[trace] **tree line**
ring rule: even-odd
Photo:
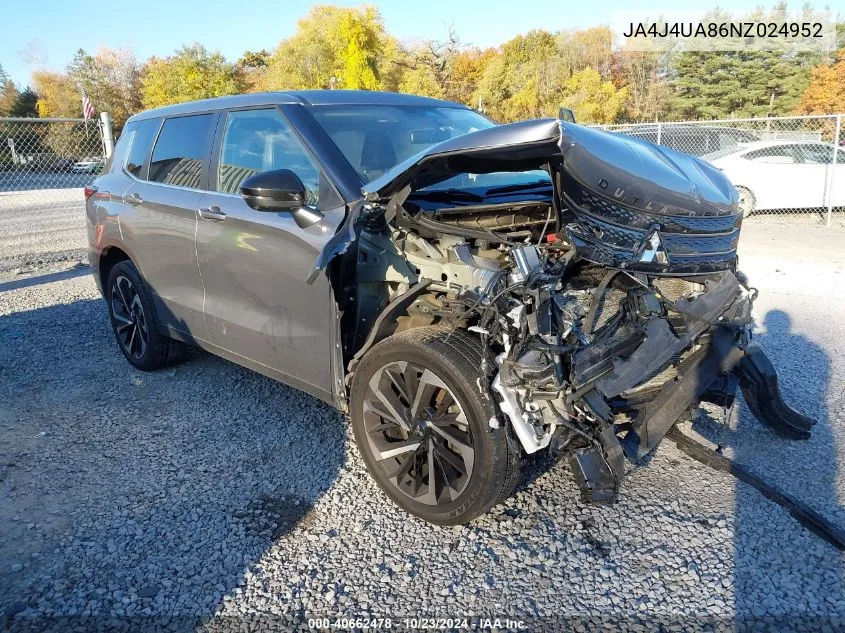
[[[80,49],[64,71],[33,70],[32,85],[20,90],[0,68],[0,116],[80,117],[82,88],[87,92],[98,111],[110,111],[118,128],[136,111],[169,104],[243,92],[329,88],[400,91],[469,104],[502,122],[556,114],[561,105],[572,108],[579,122],[608,123],[845,112],[845,48],[835,57],[820,53],[746,52],[640,52],[613,49],[608,27],[558,31],[534,30],[517,36],[497,47],[483,49],[465,44],[452,27],[440,39],[404,44],[387,31],[377,7],[346,8],[319,4],[297,23],[296,32],[272,50],[248,51],[233,62],[195,42],[170,55],[139,62],[130,49],[101,49],[92,54]],[[780,4],[768,14],[758,10],[747,17],[764,19],[786,8]],[[839,47],[845,46],[845,25],[838,25]]]

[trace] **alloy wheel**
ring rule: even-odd
[[[475,459],[472,432],[464,410],[452,391],[433,371],[413,362],[397,361],[382,366],[371,377],[363,404],[364,424],[368,444],[377,467],[381,468],[392,485],[413,500],[428,505],[438,505],[456,500],[466,488],[471,478]]]
[[[115,278],[110,291],[111,315],[118,341],[126,354],[135,359],[141,359],[145,354],[149,341],[149,335],[146,318],[140,297],[137,291],[128,277],[120,275]]]

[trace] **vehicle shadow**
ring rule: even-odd
[[[783,398],[790,406],[817,420],[810,440],[796,441],[781,437],[755,419],[740,396],[729,427],[723,426],[720,413],[713,411],[698,418],[692,428],[714,443],[723,445],[725,454],[744,468],[821,515],[841,530],[845,529],[845,510],[840,504],[835,483],[839,470],[835,439],[828,413],[830,398],[837,394],[828,394],[831,364],[827,351],[807,337],[794,331],[790,316],[781,310],[771,310],[763,317],[763,328],[753,339],[762,346],[778,370]],[[794,630],[805,626],[814,630],[831,625],[835,609],[827,597],[845,595],[845,584],[839,566],[829,564],[840,556],[835,548],[796,523],[785,510],[779,509],[754,489],[736,481],[735,556],[733,586],[736,624],[742,629],[759,625],[754,609],[765,607],[771,622],[760,630]],[[766,539],[759,539],[761,522],[772,526]],[[819,586],[808,585],[809,576],[823,575],[825,581],[811,580]],[[801,542],[784,544],[782,539]]]
[[[71,268],[58,271],[24,276],[18,279],[13,279],[6,281],[0,282],[0,292],[15,290],[64,280],[92,274],[90,268],[85,264],[80,263]]]
[[[191,617],[212,614],[225,596],[232,593],[272,544],[303,521],[316,501],[334,482],[346,456],[344,416],[316,399],[208,354],[195,351],[183,364],[152,373],[138,372],[127,363],[116,346],[101,299],[79,301],[0,316],[0,533],[0,630],[65,630],[75,619],[113,617],[122,622],[149,625],[162,614],[184,617],[180,630],[191,624]]]

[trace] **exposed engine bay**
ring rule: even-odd
[[[501,126],[445,142],[400,165],[369,185],[364,202],[328,255],[354,258],[355,297],[339,300],[349,323],[344,343],[351,373],[363,352],[382,336],[416,327],[443,324],[478,335],[489,355],[479,373],[478,390],[493,397],[500,414],[488,422],[492,427],[507,424],[526,455],[548,448],[566,456],[586,501],[613,502],[625,473],[625,457],[635,461],[653,450],[677,421],[705,400],[729,408],[739,387],[752,413],[778,433],[791,438],[808,438],[814,421],[790,409],[780,397],[776,372],[762,350],[751,342],[752,306],[757,293],[737,270],[737,248],[742,217],[732,185],[717,170],[701,160],[641,141],[553,120]],[[467,188],[431,189],[431,185],[455,175],[541,169],[549,176],[543,180],[476,192],[469,181]],[[347,264],[347,288],[354,279]]]

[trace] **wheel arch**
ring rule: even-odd
[[[383,308],[374,321],[364,342],[347,364],[346,382],[348,386],[355,368],[365,353],[377,343],[393,334],[397,328],[396,318],[407,313],[408,306],[427,289],[431,282],[430,280],[424,280],[413,285],[404,293],[395,298]]]
[[[116,264],[122,261],[133,261],[125,250],[118,246],[108,246],[103,249],[98,258],[98,270],[97,272],[100,286],[105,295],[105,289],[108,282],[109,275]]]

